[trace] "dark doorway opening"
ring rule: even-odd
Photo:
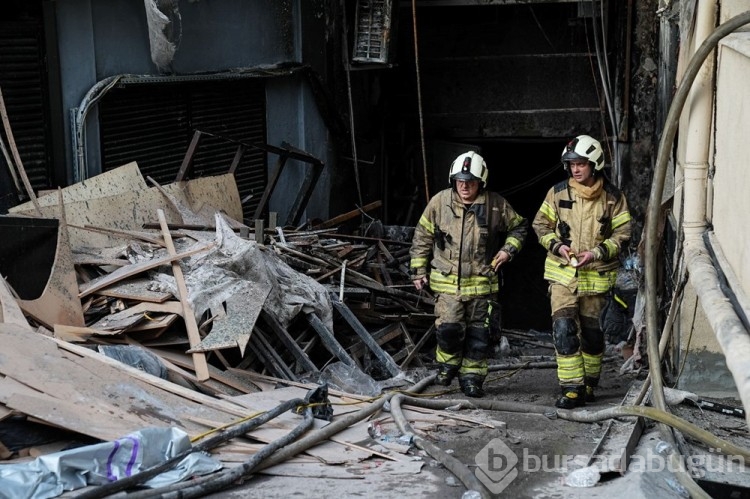
[[[516,210],[529,221],[529,232],[524,248],[513,261],[503,270],[504,285],[501,291],[501,302],[503,306],[503,327],[514,329],[547,331],[551,329],[550,308],[547,292],[547,284],[543,277],[543,268],[546,251],[540,244],[531,227],[531,223],[549,188],[567,177],[558,159],[568,138],[549,139],[543,138],[522,139],[495,139],[475,142],[481,149],[489,170],[488,187],[504,196]]]

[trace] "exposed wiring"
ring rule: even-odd
[[[538,27],[540,32],[549,45],[554,51],[555,45],[551,41],[544,30],[532,6],[530,4],[528,7],[532,17]]]
[[[612,143],[610,151],[613,163],[614,180],[616,185],[620,188],[622,175],[620,164],[619,151],[617,147],[616,141],[619,134],[616,119],[614,115],[614,108],[611,96],[610,79],[609,81],[606,47],[602,47],[600,39],[600,29],[597,28],[596,15],[596,0],[591,0],[592,16],[592,27],[598,68],[605,99],[605,105],[610,122]],[[604,13],[602,6],[601,15],[602,19],[601,23],[602,27],[601,32],[602,38],[605,38],[603,31],[603,17]]]
[[[416,4],[416,0],[412,0],[413,37],[414,43],[414,49],[417,93],[418,106],[419,126],[421,153],[423,168],[425,196],[428,203],[430,199],[427,167],[425,142],[424,137],[423,110],[421,90],[421,78],[419,61]]]
[[[685,353],[681,361],[679,369],[676,377],[674,381],[673,388],[676,388],[682,373],[687,362],[687,358],[689,354],[691,341],[695,327],[698,305],[698,300],[696,300],[694,304],[693,317],[692,316],[691,326],[687,341],[684,349]]]
[[[350,131],[352,154],[354,172],[359,204],[360,206],[364,205],[362,196],[359,169],[359,164],[357,156],[357,152],[355,128],[351,76],[348,47],[348,37],[347,20],[345,4],[345,0],[341,0],[341,5],[343,20],[342,46],[347,86],[347,92],[349,111]]]

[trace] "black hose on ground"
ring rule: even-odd
[[[398,394],[391,399],[390,407],[390,411],[393,418],[400,431],[404,434],[411,435],[414,445],[425,452],[440,463],[460,480],[468,490],[479,492],[482,498],[487,499],[493,497],[490,493],[469,468],[456,458],[444,451],[434,444],[423,438],[415,434],[411,426],[404,416],[401,407],[401,400],[419,400],[420,404],[425,401],[411,397],[405,397],[400,394]]]
[[[278,451],[268,458],[257,467],[257,472],[266,468],[285,461],[342,431],[352,425],[368,417],[381,409],[395,394],[395,392],[390,392],[356,412],[344,416],[329,424],[324,427],[314,431],[298,441]],[[423,379],[408,389],[407,391],[417,393],[433,383],[436,375],[434,374]]]
[[[170,469],[189,455],[195,452],[206,452],[236,437],[246,434],[261,425],[298,406],[302,406],[306,404],[304,400],[297,398],[282,403],[273,409],[245,422],[228,428],[164,462],[125,478],[86,491],[76,496],[79,499],[99,499],[141,484],[154,477]]]

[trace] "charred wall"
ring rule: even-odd
[[[635,220],[633,246],[639,241],[651,180],[652,165],[657,141],[656,112],[658,72],[656,2],[651,0],[604,3],[603,10],[592,12],[585,2],[545,2],[510,5],[480,5],[454,1],[450,7],[431,7],[429,2],[420,2],[416,10],[416,30],[410,3],[395,8],[392,35],[392,56],[386,65],[352,65],[348,80],[339,79],[338,98],[348,120],[347,92],[351,89],[354,127],[364,201],[384,199],[384,221],[393,224],[414,226],[430,195],[447,186],[447,172],[453,157],[469,148],[481,150],[490,168],[490,187],[505,194],[523,215],[532,219],[548,188],[564,175],[558,164],[563,145],[573,136],[586,133],[601,140],[611,165],[617,148],[620,158],[622,188],[628,198]],[[518,291],[516,299],[532,313],[526,315],[541,318],[535,326],[546,326],[546,287],[540,275],[543,254],[532,234],[518,266],[508,272],[507,287]],[[351,157],[351,144],[348,136],[342,154]],[[609,82],[606,96],[600,66]],[[415,58],[414,35],[416,31],[418,51]],[[352,188],[341,195],[353,197]],[[352,10],[356,1],[346,4]]]

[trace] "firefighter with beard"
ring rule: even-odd
[[[493,302],[497,301],[500,285],[499,268],[512,260],[521,249],[526,235],[528,224],[526,219],[518,214],[501,195],[486,190],[488,171],[485,161],[477,152],[470,151],[458,156],[451,165],[449,175],[451,187],[436,194],[429,202],[416,227],[410,252],[412,277],[416,289],[420,290],[427,286],[437,295],[435,307],[437,344],[436,359],[439,365],[436,383],[447,387],[457,374],[462,392],[471,398],[484,396],[483,383],[487,373],[487,359],[490,340],[489,328]]]
[[[595,401],[594,392],[600,378],[605,339],[598,320],[609,291],[615,285],[621,249],[631,235],[631,218],[625,197],[603,174],[604,154],[600,142],[587,135],[580,135],[569,142],[564,149],[561,160],[570,177],[550,189],[533,221],[533,228],[542,246],[547,250],[544,277],[550,284],[549,288],[552,314],[552,327],[557,363],[557,374],[562,393],[555,405],[560,408],[569,409]]]

